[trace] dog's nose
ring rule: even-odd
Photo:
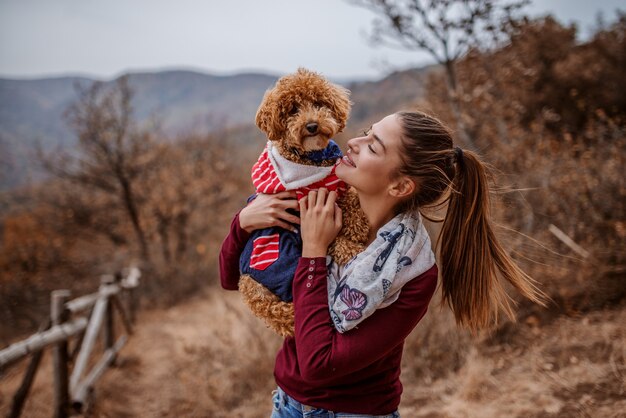
[[[312,134],[316,133],[316,132],[318,128],[318,124],[316,123],[309,123],[305,125],[308,132]]]

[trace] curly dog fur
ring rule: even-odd
[[[300,68],[296,73],[282,77],[273,89],[267,91],[256,114],[256,124],[278,148],[281,155],[290,160],[300,164],[318,165],[302,157],[303,152],[323,149],[327,146],[330,139],[344,129],[350,110],[349,92],[342,87],[332,84],[316,73]],[[336,161],[327,161],[325,166],[333,165]],[[309,130],[313,125],[317,125],[316,129]]]
[[[267,91],[256,114],[256,124],[276,146],[283,157],[300,164],[324,166],[332,166],[337,161],[329,160],[315,163],[304,157],[305,152],[325,149],[331,138],[344,129],[350,110],[349,92],[344,88],[331,83],[318,74],[304,69],[299,69],[296,73],[285,76],[278,80],[274,88]],[[245,302],[256,316],[262,319],[275,331],[282,336],[292,336],[294,331],[294,312],[292,303],[282,301],[261,284],[248,275],[241,275],[239,288]],[[344,264],[363,249],[368,236],[369,227],[354,190],[350,189],[337,201],[343,213],[343,226],[338,236],[329,247],[329,254],[340,264]]]

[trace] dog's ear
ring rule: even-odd
[[[281,129],[280,122],[280,111],[276,93],[274,89],[266,91],[266,92],[260,106],[257,111],[255,120],[257,127],[263,131],[267,136],[269,140],[275,141],[280,139],[280,133]]]
[[[350,92],[349,90],[341,86],[333,85],[333,89],[335,90],[335,94],[334,94],[329,97],[328,104],[330,108],[333,113],[336,120],[339,124],[338,132],[340,132],[344,129],[349,116],[350,111],[352,103],[351,103],[349,98]]]

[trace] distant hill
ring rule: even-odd
[[[134,116],[141,123],[157,117],[164,132],[169,135],[194,132],[203,133],[253,123],[255,113],[265,91],[272,86],[277,79],[275,75],[249,73],[224,76],[188,71],[163,71],[150,73],[129,73],[129,81],[134,93],[133,102]],[[39,141],[44,149],[72,147],[75,140],[63,117],[64,110],[77,98],[76,85],[88,85],[96,80],[83,77],[58,77],[29,80],[0,79],[0,191],[22,184],[31,176],[37,177],[37,173],[33,171],[33,149]],[[417,100],[422,94],[424,68],[393,73],[379,81],[342,83],[352,90],[353,109],[351,122],[360,124],[370,116]],[[115,82],[109,79],[105,84]]]
[[[129,82],[134,91],[133,106],[135,118],[141,123],[155,117],[160,121],[160,125],[166,134],[197,132],[205,132],[251,122],[264,92],[277,80],[276,76],[264,74],[240,74],[229,76],[220,76],[188,71],[163,71],[152,73],[133,73],[129,75]],[[29,176],[38,177],[32,166],[34,145],[39,141],[45,149],[71,146],[75,140],[63,117],[64,110],[77,98],[76,84],[87,86],[96,80],[81,77],[61,77],[54,78],[27,80],[0,79],[0,190],[23,183]],[[111,79],[104,84],[115,82]]]
[[[194,129],[207,130],[249,122],[265,90],[275,82],[276,76],[261,74],[240,74],[229,76],[219,76],[188,71],[164,71],[152,73],[133,73],[129,75],[129,81],[134,93],[133,105],[135,116],[140,122],[155,116],[160,119],[163,129],[168,133]],[[77,98],[75,84],[88,85],[96,80],[78,77],[62,77],[58,78],[27,80],[0,79],[0,136],[5,139],[13,139],[29,143],[39,138],[43,140],[44,146],[71,144],[73,139],[62,116],[68,105]],[[110,84],[113,80],[104,83]]]

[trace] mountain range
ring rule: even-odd
[[[278,76],[269,74],[249,73],[230,75],[215,75],[193,71],[171,70],[156,72],[130,73],[128,77],[133,94],[133,117],[141,124],[155,119],[164,134],[170,136],[213,132],[240,125],[253,125],[255,113],[265,91],[274,84]],[[38,142],[44,150],[73,147],[76,140],[63,115],[65,111],[77,98],[79,86],[87,86],[97,80],[84,77],[60,77],[23,80],[0,78],[0,190],[4,190],[26,183],[29,178],[38,178],[34,150]],[[352,91],[352,99],[355,103],[352,113],[354,119],[359,121],[380,111],[392,111],[399,106],[414,102],[422,96],[425,77],[430,68],[397,71],[378,81],[340,82]],[[115,79],[103,81],[104,85],[114,83]]]

